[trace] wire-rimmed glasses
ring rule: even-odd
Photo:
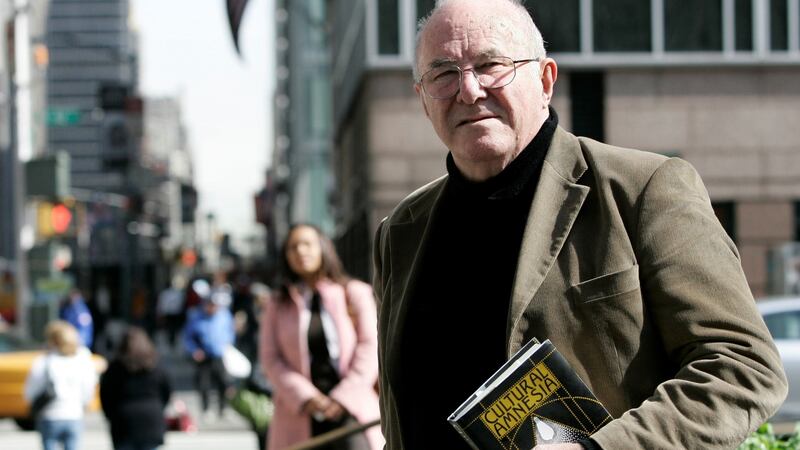
[[[444,64],[436,66],[423,74],[418,81],[426,95],[435,99],[447,99],[457,94],[460,89],[464,72],[468,71],[472,72],[479,84],[486,89],[494,89],[506,86],[516,78],[516,65],[540,60],[538,58],[514,60],[508,57],[488,57],[477,62],[470,68],[462,68],[454,64]]]

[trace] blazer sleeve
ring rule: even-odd
[[[331,397],[351,411],[354,409],[348,407],[349,403],[358,402],[365,389],[372,389],[378,377],[377,344],[377,322],[375,302],[371,287],[363,282],[351,281],[345,286],[348,305],[353,318],[353,323],[357,340],[352,360],[348,372],[330,393]]]
[[[268,379],[272,383],[276,397],[280,397],[291,409],[299,413],[307,401],[321,393],[307,377],[288,365],[280,348],[277,334],[279,329],[276,325],[279,321],[278,301],[271,297],[267,302],[262,315],[260,331],[260,357],[262,368]]]
[[[706,191],[696,171],[685,161],[670,158],[655,171],[641,194],[634,243],[640,270],[640,282],[645,302],[662,339],[666,355],[677,369],[674,377],[660,384],[650,398],[601,429],[591,437],[604,449],[629,448],[669,449],[680,448],[728,449],[737,447],[748,434],[771,416],[787,395],[787,383],[778,352],[757,309],[741,267],[738,251],[715,217]]]

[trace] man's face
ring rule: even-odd
[[[469,179],[479,181],[487,179],[503,170],[530,142],[548,116],[548,107],[556,75],[555,61],[547,60],[518,64],[514,81],[502,88],[488,89],[482,88],[471,71],[464,71],[459,91],[455,96],[445,99],[432,99],[423,92],[420,83],[415,86],[426,113],[439,137],[452,153],[458,169]],[[431,18],[421,38],[418,51],[418,67],[420,75],[440,64],[449,62],[470,70],[473,64],[488,57],[503,56],[516,60],[535,58],[529,45],[524,45],[528,37],[516,10],[504,0],[469,0],[449,3]]]

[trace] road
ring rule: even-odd
[[[174,390],[172,400],[179,400],[185,403],[198,428],[195,433],[177,432],[168,432],[163,450],[258,450],[257,437],[244,420],[230,408],[225,411],[225,415],[219,418],[215,413],[210,417],[202,417],[199,395],[192,388],[193,365],[183,356],[181,349],[169,349],[162,339],[157,339],[156,343],[162,356],[162,364],[170,375]],[[11,419],[0,419],[0,450],[37,450],[42,448],[40,438],[37,432],[20,430]],[[113,450],[106,420],[100,412],[88,413],[85,419],[85,427],[80,450]],[[212,409],[216,410],[216,399],[212,397]]]
[[[174,394],[175,398],[182,400],[187,404],[193,418],[197,421],[198,431],[193,433],[177,432],[168,432],[163,450],[215,450],[224,449],[247,450],[257,450],[257,439],[255,435],[235,412],[229,409],[223,417],[219,418],[215,415],[209,418],[203,418],[199,411],[199,398],[196,393],[189,391],[179,391]],[[36,450],[42,448],[39,433],[22,431],[9,419],[0,420],[0,450]],[[81,450],[112,450],[107,424],[101,413],[90,413],[86,418]]]

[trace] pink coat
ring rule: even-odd
[[[304,301],[295,289],[290,289],[290,300],[273,298],[268,301],[263,313],[260,329],[260,356],[264,371],[274,388],[273,398],[275,407],[274,416],[270,426],[267,446],[267,450],[278,450],[311,438],[310,416],[302,412],[303,404],[319,393],[310,380],[310,361],[306,334],[300,331],[300,313],[305,307]],[[342,379],[329,395],[343,406],[357,420],[362,423],[379,418],[379,402],[374,388],[378,375],[377,344],[377,319],[375,302],[370,285],[354,280],[347,284],[347,298],[343,286],[324,279],[317,284],[316,289],[320,294],[322,305],[332,318],[338,333],[340,349],[339,369]],[[367,436],[372,449],[380,449],[385,444],[378,425],[367,430]],[[356,333],[355,324],[359,327]]]

